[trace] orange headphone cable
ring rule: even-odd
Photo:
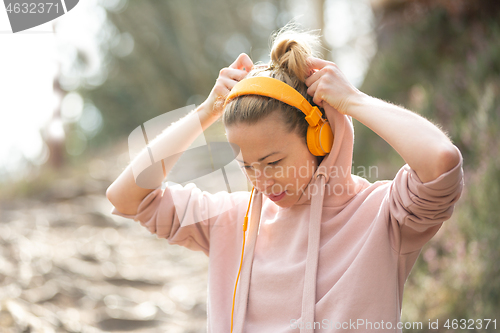
[[[245,234],[247,229],[248,219],[248,214],[250,207],[254,190],[253,186],[250,196],[250,198],[246,214],[244,218],[243,231],[243,237],[242,250],[239,268],[236,280],[235,285],[233,296],[232,310],[231,315],[231,333],[232,333],[233,329],[233,319],[234,311],[235,299],[237,287],[238,282],[242,266],[243,257],[244,253],[245,241]]]

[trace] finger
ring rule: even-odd
[[[311,84],[307,90],[307,94],[313,97],[314,97],[314,95],[316,91],[319,81],[315,81],[315,82]]]
[[[314,83],[318,81],[318,80],[323,74],[324,73],[319,70],[314,70],[314,73],[308,77],[305,81],[306,86],[310,86]]]
[[[216,95],[221,96],[227,97],[230,93],[230,92],[233,88],[238,82],[234,80],[227,78],[219,78],[218,81],[218,86],[216,90]]]
[[[227,96],[230,92],[230,88],[227,86],[230,86],[230,82],[235,82],[235,81],[227,79],[220,78],[216,81],[218,81],[213,91],[216,96]]]
[[[252,69],[253,65],[252,61],[248,55],[244,53],[241,53],[238,57],[229,67],[231,68],[244,70],[248,72]]]
[[[332,62],[321,59],[314,57],[309,57],[307,60],[310,69],[317,69],[319,70],[323,68],[328,65],[334,65],[334,63]]]
[[[219,76],[222,78],[226,77],[236,81],[239,81],[243,79],[248,73],[247,71],[237,69],[229,68],[224,68],[220,71]]]
[[[226,89],[228,89],[229,91],[239,82],[231,79],[222,78],[223,81],[222,81]]]
[[[309,86],[315,81],[319,79],[324,73],[323,68],[327,66],[327,65],[331,65],[335,66],[335,63],[327,61],[317,58],[313,57],[309,57],[307,60],[309,68],[310,73],[312,73],[306,80],[305,82],[307,86]]]
[[[307,93],[311,96],[313,97],[313,102],[317,105],[321,107],[323,107],[323,93],[321,92],[321,88],[318,92],[319,81],[316,81],[308,88]]]

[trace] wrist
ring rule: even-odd
[[[358,113],[364,109],[373,102],[374,98],[358,90],[358,91],[349,97],[347,104],[344,114],[352,117],[355,118]]]
[[[214,123],[214,122],[218,120],[219,116],[213,113],[213,105],[205,101],[197,107],[195,111],[198,115],[203,130],[204,130]]]

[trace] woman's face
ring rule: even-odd
[[[297,134],[287,132],[285,125],[282,120],[279,112],[272,112],[269,116],[252,125],[240,123],[226,127],[226,134],[229,142],[238,146],[240,151],[236,158],[247,177],[255,188],[274,201],[279,206],[285,208],[290,207],[298,201],[311,179],[318,165],[317,158],[309,152],[304,139]]]

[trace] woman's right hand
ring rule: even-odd
[[[214,116],[218,118],[222,115],[224,102],[230,91],[233,87],[249,73],[253,66],[253,62],[247,54],[241,53],[235,61],[231,65],[220,70],[219,75],[213,88],[207,99],[203,103],[210,116]]]

